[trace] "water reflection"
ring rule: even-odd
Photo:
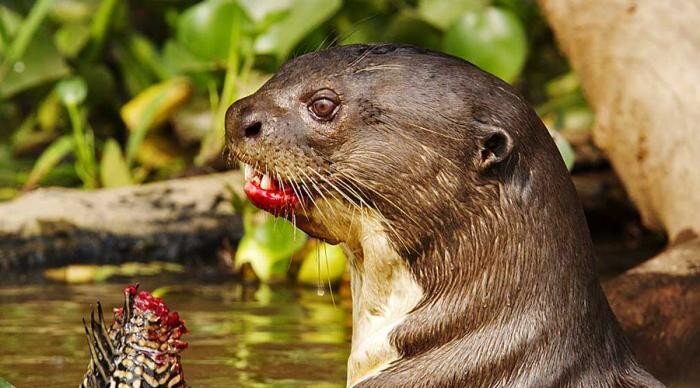
[[[179,283],[176,287],[155,279],[140,283],[142,288],[151,290],[164,286],[170,287],[165,299],[170,307],[180,312],[191,332],[186,337],[191,346],[182,354],[187,382],[196,387],[229,387],[234,386],[257,387],[287,387],[294,386],[336,387],[344,386],[351,320],[348,299],[335,294],[336,306],[329,295],[318,296],[315,290],[304,290],[279,287],[251,289],[229,283],[221,284]],[[123,283],[92,285],[40,285],[0,287],[0,376],[19,387],[32,386],[77,386],[87,365],[87,351],[80,319],[89,313],[92,304],[99,298],[105,307],[114,307],[121,303]]]

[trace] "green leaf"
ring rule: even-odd
[[[239,0],[238,2],[250,17],[257,23],[263,23],[271,16],[289,10],[294,4],[294,0]]]
[[[139,56],[144,54],[142,43],[135,43],[133,36],[113,43],[113,47],[114,53],[117,59],[125,86],[131,96],[136,95],[151,85],[162,79],[165,74],[160,74],[155,72],[151,63],[146,63]],[[155,61],[160,61],[159,57],[146,60]],[[160,68],[167,72],[164,66]]]
[[[113,139],[108,139],[104,146],[100,166],[100,176],[103,187],[114,187],[127,186],[132,184],[130,171],[124,157],[119,143]]]
[[[204,60],[192,53],[179,42],[174,40],[167,40],[164,46],[162,56],[162,62],[164,67],[173,75],[181,75],[190,72],[199,72],[212,70],[216,67],[210,61]]]
[[[15,388],[14,386],[4,379],[2,378],[0,378],[0,388]]]
[[[578,77],[575,72],[569,70],[569,72],[548,81],[545,86],[545,90],[548,97],[557,97],[577,92],[580,90],[580,83]]]
[[[99,5],[92,20],[90,30],[92,41],[90,56],[91,58],[95,58],[102,50],[105,40],[106,35],[113,17],[116,13],[116,7],[120,2],[117,0],[102,0]]]
[[[382,41],[407,43],[424,47],[436,49],[440,47],[440,32],[434,27],[410,13],[404,12],[392,18],[385,30],[382,36]]]
[[[128,41],[129,46],[128,46],[135,59],[146,67],[161,80],[164,80],[171,77],[171,75],[161,61],[161,58],[157,51],[154,43],[145,36],[140,34],[132,33]]]
[[[360,22],[349,17],[345,12],[343,12],[335,19],[339,38],[339,43],[344,45],[348,44],[352,44],[382,41],[381,34],[385,29],[389,19],[383,15],[378,15],[375,17],[365,19]]]
[[[571,171],[574,165],[575,159],[575,153],[572,147],[563,135],[555,131],[550,131],[551,136],[552,135],[556,145],[566,166],[569,171]]]
[[[37,119],[42,132],[51,133],[57,126],[59,121],[61,105],[56,93],[51,92],[42,101],[37,109]]]
[[[427,22],[438,28],[443,30],[449,27],[459,16],[468,11],[475,11],[483,8],[489,4],[490,0],[419,0],[417,10],[418,15]]]
[[[292,223],[282,218],[272,217],[265,215],[265,221],[253,229],[252,237],[259,243],[274,253],[276,257],[282,258],[289,257],[303,246],[306,241],[306,235],[295,228]]]
[[[75,23],[87,23],[94,19],[97,11],[103,0],[58,0],[50,10],[49,17],[51,21],[61,25]]]
[[[33,187],[52,169],[56,166],[68,155],[74,151],[74,141],[72,136],[67,135],[59,138],[50,145],[38,158],[27,180],[24,185],[25,188],[29,188]]]
[[[73,77],[62,80],[56,85],[56,93],[63,104],[67,106],[76,106],[82,103],[85,99],[87,95],[87,83],[80,77]]]
[[[2,81],[10,67],[14,66],[19,59],[24,56],[25,52],[33,40],[34,35],[54,3],[54,0],[38,0],[32,7],[28,15],[19,27],[16,34],[14,35],[13,40],[6,52],[5,60],[0,67],[0,82]]]
[[[203,59],[222,62],[228,57],[230,43],[228,39],[232,34],[234,28],[232,20],[238,20],[240,29],[244,36],[252,33],[253,27],[249,17],[241,7],[232,0],[206,0],[187,9],[179,19],[176,33],[177,39],[188,51]]]
[[[332,16],[339,10],[342,4],[342,0],[295,0],[286,16],[271,26],[265,33],[258,37],[255,43],[255,51],[260,54],[269,54],[274,55],[279,59],[286,58],[291,51],[307,34],[315,29]]]
[[[522,24],[516,15],[509,11],[494,7],[489,7],[479,11],[472,11],[464,13],[447,31],[443,38],[443,49],[447,52],[465,59],[508,82],[514,81],[520,73],[525,63],[528,49],[526,36]]]
[[[244,215],[244,222],[247,226],[245,233],[239,244],[234,258],[236,267],[249,263],[260,280],[264,282],[268,282],[276,277],[285,276],[291,256],[305,244],[307,237],[303,232],[296,230],[290,222],[281,218],[273,218],[257,212],[257,216],[264,216],[264,221],[256,223],[249,219],[255,215],[247,211]]]
[[[22,23],[22,16],[5,6],[0,6],[0,54],[4,54],[9,48],[12,42],[12,38],[16,33]]]
[[[55,80],[68,74],[70,69],[51,42],[49,37],[44,34],[38,34],[31,42],[28,48],[22,57],[11,66],[7,71],[6,77],[0,81],[0,99],[8,98],[18,93],[43,83]]]
[[[191,86],[187,78],[177,77],[152,86],[144,90],[122,107],[120,114],[127,127],[131,131],[127,144],[127,162],[131,163],[148,131],[152,128],[165,122],[189,97],[191,93]]]
[[[59,52],[66,57],[73,58],[79,53],[89,40],[90,35],[90,31],[89,27],[83,24],[74,23],[76,24],[68,24],[61,27],[54,35],[54,43]]]
[[[346,257],[342,248],[338,245],[332,245],[321,242],[317,242],[315,247],[309,250],[303,259],[301,266],[297,275],[297,279],[300,283],[310,285],[317,285],[319,281],[324,283],[329,282],[333,283],[341,279],[346,269]]]

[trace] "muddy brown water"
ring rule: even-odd
[[[180,313],[191,333],[184,337],[190,344],[183,354],[183,364],[187,383],[195,387],[344,387],[351,328],[348,297],[334,294],[335,305],[329,293],[320,296],[317,291],[283,286],[249,288],[230,282],[214,284],[202,282],[178,283],[151,277],[145,280],[140,279],[141,289],[153,290],[162,287],[170,287],[164,297],[167,305]],[[122,303],[123,282],[104,284],[76,285],[51,284],[0,285],[0,376],[18,387],[77,387],[89,361],[81,317],[87,317],[97,298],[109,310]]]

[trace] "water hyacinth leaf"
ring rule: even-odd
[[[103,187],[117,187],[132,185],[131,174],[119,144],[116,140],[109,138],[106,143],[105,143],[100,164],[100,178]]]
[[[38,34],[31,42],[29,47],[21,58],[14,62],[7,68],[5,77],[0,80],[0,99],[8,98],[20,92],[47,82],[53,81],[69,74],[70,70],[68,66],[54,46],[47,35],[43,34]]]
[[[252,33],[253,27],[251,20],[246,13],[236,2],[229,0],[205,0],[185,10],[178,20],[176,35],[179,43],[190,52],[203,59],[222,62],[229,56],[230,41],[226,38],[232,36],[233,25],[232,20],[238,21],[240,30],[244,35]]]
[[[459,16],[468,11],[475,11],[481,9],[489,4],[490,0],[419,0],[417,10],[418,16],[435,27],[443,30],[448,28]]]
[[[215,67],[211,61],[204,60],[192,53],[179,42],[174,40],[167,40],[164,46],[161,60],[165,69],[170,73],[174,75],[181,75],[190,72],[200,72],[213,70]]]
[[[346,269],[346,264],[347,260],[343,249],[338,245],[332,245],[322,242],[314,242],[316,246],[309,250],[303,259],[297,277],[298,282],[308,285],[317,285],[320,281],[324,283],[329,282],[334,283],[341,279]]]
[[[265,215],[265,221],[257,225],[253,230],[252,236],[258,242],[269,249],[275,252],[278,257],[291,257],[291,255],[303,247],[306,241],[306,235],[295,228],[292,223],[282,218],[272,217]]]
[[[254,21],[259,24],[264,23],[264,21],[269,20],[271,16],[278,15],[290,9],[294,5],[294,0],[238,0],[239,3],[250,17]]]
[[[257,277],[263,282],[269,282],[272,277],[272,267],[279,258],[272,252],[267,249],[250,236],[247,236],[241,239],[236,250],[235,258],[234,259],[236,268],[240,268],[244,264],[250,264]]]
[[[73,152],[74,148],[74,141],[72,136],[67,135],[59,138],[50,145],[38,158],[29,176],[24,185],[25,188],[30,188],[35,186],[47,173],[61,162],[65,157]]]
[[[460,16],[446,32],[443,38],[443,49],[447,52],[465,59],[508,82],[514,81],[520,73],[525,63],[528,49],[526,35],[521,22],[515,14],[507,10],[494,7],[487,7],[482,10],[466,12]]]
[[[297,229],[286,219],[270,217],[260,213],[253,213],[249,211],[244,213],[245,233],[238,246],[234,259],[236,268],[248,262],[260,280],[266,282],[285,275],[291,256],[306,244],[307,236]]]
[[[286,15],[275,23],[265,32],[256,39],[255,46],[255,51],[260,54],[268,54],[276,56],[280,60],[286,58],[291,51],[307,34],[315,29],[335,14],[340,8],[342,4],[342,0],[296,0],[291,7]]]
[[[434,49],[439,48],[440,44],[440,32],[429,24],[410,13],[404,12],[392,18],[385,30],[382,36],[382,41],[397,42],[406,43]]]
[[[382,40],[381,34],[384,30],[389,19],[379,15],[370,19],[366,19],[359,23],[347,15],[342,11],[335,20],[339,38],[338,43],[343,45],[350,44],[360,44],[368,42],[376,42]]]
[[[76,106],[82,103],[85,99],[87,95],[87,83],[80,77],[72,77],[63,80],[58,83],[55,90],[61,102],[66,106]]]

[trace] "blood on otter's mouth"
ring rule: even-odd
[[[248,164],[244,164],[244,172],[245,180],[244,191],[249,200],[256,206],[275,215],[291,214],[300,202],[301,200],[295,192],[292,185],[273,176],[268,173],[264,173],[255,169]]]

